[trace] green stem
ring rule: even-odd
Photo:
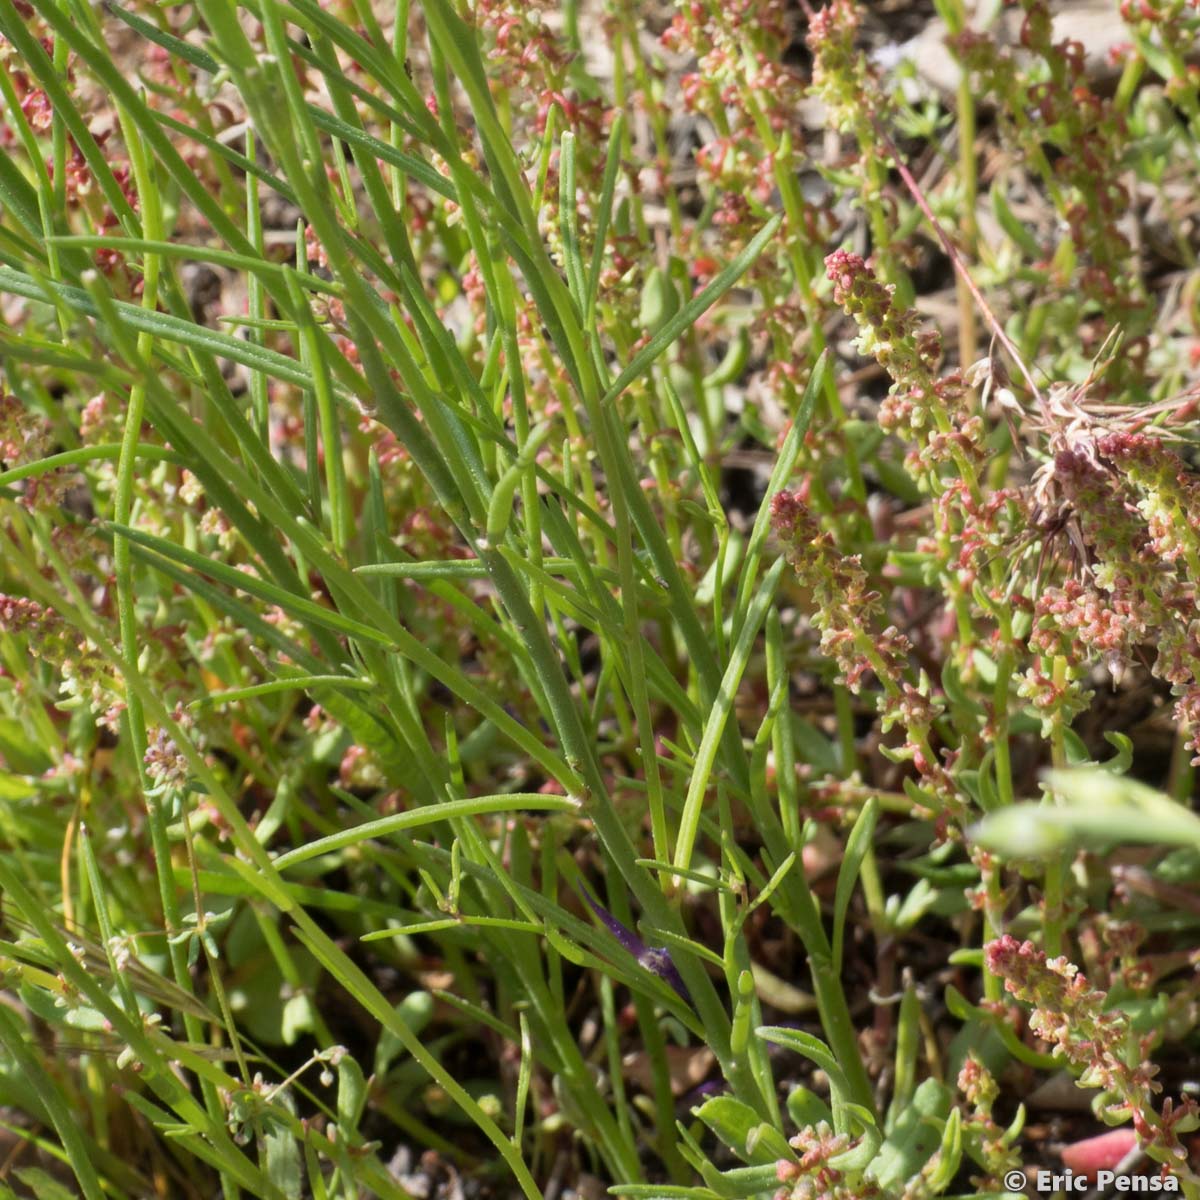
[[[1047,956],[1054,957],[1063,954],[1065,914],[1064,908],[1065,890],[1065,862],[1062,853],[1055,853],[1046,864],[1044,876],[1043,917],[1043,946]],[[1052,715],[1051,744],[1052,765],[1057,772],[1067,767],[1064,715],[1060,705]],[[1067,659],[1060,655],[1053,659],[1052,683],[1059,692],[1067,686]],[[1048,792],[1045,802],[1049,804],[1060,803],[1054,792]]]

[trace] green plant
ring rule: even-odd
[[[479,1188],[531,1196],[594,1176],[620,1195],[652,1197],[1003,1195],[1004,1174],[1049,1152],[1027,1137],[1014,1072],[1057,1068],[1042,1038],[1118,1099],[1148,1151],[1198,1195],[1181,1151],[1191,1106],[1155,1107],[1151,1057],[1196,1026],[1185,921],[1172,908],[1197,877],[1190,799],[1197,732],[1197,487],[1190,461],[1194,312],[1156,324],[1153,277],[1118,226],[1117,200],[1149,193],[1167,212],[1183,293],[1194,293],[1195,259],[1183,206],[1197,175],[1194,69],[1170,47],[1197,19],[1183,4],[1126,13],[1133,47],[1115,97],[1093,94],[1076,48],[1054,39],[1043,3],[1025,0],[1024,58],[941,6],[968,75],[953,102],[961,153],[937,188],[908,171],[944,119],[917,115],[863,52],[860,6],[837,0],[800,29],[779,0],[682,1],[653,53],[640,6],[429,1],[202,0],[175,5],[0,0],[0,515],[0,881],[4,902],[0,1099],[23,1143],[20,1185],[53,1195],[48,1166],[65,1159],[85,1195],[407,1196],[468,1175]],[[1115,888],[1068,803],[1086,762],[1112,787],[1156,769],[1144,745],[1096,725],[1098,669],[1131,705],[1132,681],[1172,699],[1174,747],[1141,833],[1124,810],[1092,833],[1180,845],[1176,855]],[[935,260],[958,274],[957,363],[916,311],[921,270]],[[1023,177],[988,180],[975,156],[985,93]],[[1007,188],[1018,183],[1072,234],[1052,256],[1012,213]],[[820,97],[838,153],[826,156],[800,101]],[[1170,1021],[1152,1033],[1147,1014],[1161,980]],[[1095,1026],[1086,1046],[1060,1029],[1075,1013]],[[704,142],[680,163],[681,122]],[[981,237],[983,188],[1000,233]],[[978,327],[998,349],[977,359]]]

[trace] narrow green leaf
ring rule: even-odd
[[[781,558],[769,572],[753,602],[740,631],[723,678],[718,696],[706,721],[679,823],[674,862],[676,867],[689,868],[699,826],[700,814],[716,754],[756,637],[777,589],[785,562]]]
[[[0,473],[0,488],[34,476],[72,467],[77,467],[89,462],[118,459],[121,449],[121,443],[101,443],[61,452],[47,457],[22,464]],[[175,450],[146,443],[139,443],[135,450],[136,457],[155,461],[164,461],[181,464],[181,457]]]
[[[309,621],[338,633],[366,642],[388,647],[394,645],[389,638],[372,627],[289,591],[270,582],[256,577],[220,561],[189,550],[170,541],[124,525],[109,524],[105,527],[163,556],[209,576],[233,588],[254,596],[302,620]]]
[[[114,300],[113,306],[122,323],[131,331],[148,333],[155,337],[212,354],[301,387],[310,386],[311,378],[294,360],[275,351],[256,346],[246,341],[164,313],[144,310],[140,306]],[[83,290],[52,282],[40,283],[28,275],[0,265],[0,291],[47,303],[61,302],[82,315],[96,318],[100,316],[96,303]]]
[[[864,805],[851,831],[839,871],[836,885],[832,934],[833,968],[836,975],[841,973],[846,916],[862,863],[870,848],[879,811],[878,797],[871,796]]]
[[[1165,795],[1135,781],[1100,767],[1047,772],[1046,783],[1062,799],[1059,804],[1018,804],[989,813],[971,832],[980,845],[1012,857],[1031,858],[1055,855],[1072,846],[1097,848],[1121,842],[1200,847],[1200,817]]]
[[[714,277],[707,287],[681,308],[635,356],[608,389],[601,402],[607,406],[632,382],[643,374],[655,360],[685,332],[718,300],[733,287],[745,272],[756,260],[778,231],[783,219],[781,214],[775,214],[734,259]]]
[[[15,1012],[6,1004],[0,1004],[0,1039],[10,1059],[24,1079],[36,1087],[39,1098],[49,1116],[84,1195],[89,1200],[104,1200],[104,1191],[94,1168],[75,1113],[63,1095],[59,1086],[44,1068],[38,1055],[34,1054],[26,1040],[26,1034]]]
[[[830,369],[829,350],[823,350],[814,365],[795,417],[777,457],[748,542],[745,565],[742,572],[734,628],[738,628],[743,620],[757,576],[762,550],[770,530],[771,502],[790,479],[814,414],[817,401],[827,386]]]
[[[578,810],[578,804],[566,797],[529,793],[512,793],[458,800],[407,811],[350,828],[306,844],[277,857],[273,862],[278,871],[344,847],[395,833],[455,819],[496,813],[522,811],[565,812]]]

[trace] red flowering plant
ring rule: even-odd
[[[1106,1010],[1105,993],[1092,988],[1077,967],[1062,958],[1050,959],[1030,942],[1020,943],[1010,934],[986,947],[988,969],[1004,980],[1006,991],[1031,1006],[1029,1030],[1053,1047],[1055,1055],[1063,1059],[1082,1087],[1100,1089],[1094,1107],[1108,1125],[1132,1120],[1143,1150],[1193,1190],[1200,1182],[1188,1163],[1188,1152],[1179,1137],[1200,1127],[1200,1110],[1190,1096],[1175,1104],[1169,1097],[1159,1107],[1155,1100],[1162,1087],[1154,1080],[1159,1070],[1146,1060],[1147,1036],[1139,1036],[1124,1013]]]
[[[943,372],[940,342],[903,303],[882,242],[872,263],[843,250],[826,259],[834,299],[858,326],[858,349],[876,359],[892,383],[878,410],[879,425],[905,448],[905,466],[930,502],[927,534],[890,555],[891,571],[863,572],[864,555],[839,551],[836,527],[822,523],[800,495],[777,498],[773,511],[778,532],[814,612],[812,622],[842,681],[856,691],[871,678],[884,726],[900,722],[908,731],[907,747],[888,746],[887,758],[912,763],[906,793],[930,809],[961,819],[1011,803],[1019,796],[1012,737],[1034,715],[1055,767],[1087,754],[1072,726],[1093,708],[1096,664],[1119,686],[1132,662],[1142,662],[1174,693],[1179,748],[1193,749],[1197,573],[1184,563],[1195,537],[1194,471],[1178,453],[1179,433],[1192,418],[1191,392],[1157,405],[1117,405],[1111,395],[1135,361],[1104,347],[1083,382],[1040,388],[1005,327],[1001,326],[883,127],[887,107],[877,78],[854,50],[852,5],[833,5],[814,32],[820,92],[859,142],[864,158],[896,159],[904,184],[961,278],[959,282],[1026,385],[1027,401],[994,358]],[[928,660],[916,653],[920,634],[888,622],[903,606],[907,590],[894,581],[918,562],[930,606],[950,635],[940,670],[942,690],[914,710],[899,706],[903,688],[929,696]],[[1134,288],[1118,283],[1129,256],[1104,200],[1081,174],[1075,233],[1102,281],[1129,299]],[[1080,912],[1063,852],[1049,853],[1036,903],[1046,949],[1060,953]],[[939,835],[964,838],[982,879],[974,898],[988,928],[1002,931],[1015,894],[968,827],[937,823]],[[1044,5],[1026,5],[1023,45],[1050,61],[1050,78],[1040,92],[1047,104],[1082,68],[1079,48],[1052,42]],[[1101,137],[1127,138],[1119,123],[1082,131],[1088,108],[1077,93],[1078,113],[1021,110],[1020,122],[1046,120],[1074,148]],[[1145,1090],[1108,1116],[1134,1118],[1142,1142],[1153,1142],[1154,1110]],[[1032,465],[1004,479],[991,460],[1005,441],[1005,454],[1022,454]],[[989,957],[984,992],[995,1003],[1002,973]],[[1164,1156],[1189,1188],[1194,1185],[1177,1149]],[[1106,319],[1137,327],[1130,310],[1102,307]],[[1144,1061],[1154,1043],[1145,1037],[1127,1045],[1129,1054]],[[1085,153],[1066,167],[1102,174],[1099,164]],[[1084,212],[1109,212],[1108,225],[1087,226]],[[1176,788],[1188,787],[1189,772],[1175,772]],[[1014,87],[996,90],[1011,105]],[[1142,653],[1148,644],[1158,648],[1151,662]]]

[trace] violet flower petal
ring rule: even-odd
[[[668,949],[648,947],[639,936],[618,920],[596,900],[586,886],[581,885],[582,895],[599,919],[625,950],[635,958],[640,966],[661,978],[683,999],[690,1005],[692,1001],[690,994],[679,973]]]
[[[667,948],[647,948],[638,958],[639,964],[665,980],[689,1005],[692,1003],[690,994]]]
[[[694,1107],[698,1106],[711,1097],[728,1093],[729,1089],[728,1084],[723,1080],[709,1080],[698,1085],[687,1094],[681,1103],[681,1108],[690,1113]]]

